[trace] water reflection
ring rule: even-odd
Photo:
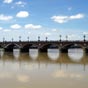
[[[4,54],[4,49],[1,48],[0,51],[0,57],[2,58]]]
[[[13,55],[17,60],[19,58],[20,54],[20,49],[13,49]]]
[[[6,53],[4,54],[2,59],[0,59],[0,87],[3,88],[30,88],[28,87],[35,88],[43,88],[41,87],[48,88],[60,88],[58,87],[65,88],[88,88],[88,56],[86,55],[84,55],[83,52],[83,50],[68,50],[68,55],[66,52],[65,54],[63,53],[60,54],[59,50],[57,49],[48,49],[48,53],[42,53],[38,54],[38,50],[36,49],[30,49],[29,52],[29,56],[28,53],[21,53],[21,56],[20,54],[20,50],[16,49],[12,51],[14,52],[12,53]],[[69,58],[69,57],[74,59],[74,58],[78,60],[80,58],[82,58],[82,56],[83,55],[83,58],[80,62],[76,63],[76,62],[73,63]],[[20,57],[20,60],[15,60],[14,61],[14,57],[17,58],[19,59]],[[33,59],[34,61],[30,60]],[[82,69],[85,68],[85,70]],[[1,50],[0,53],[2,52]],[[50,58],[51,60],[48,59]],[[55,61],[50,61],[53,60]],[[81,52],[82,54],[81,56]],[[14,56],[13,58],[13,54]],[[30,58],[32,59],[29,59]]]
[[[59,53],[60,55],[59,49],[48,49],[48,54],[47,52],[48,57],[52,60],[57,60],[59,57]]]
[[[29,56],[30,56],[32,60],[36,60],[38,57],[38,53],[39,55],[38,50],[39,49],[29,49]]]
[[[83,49],[77,48],[79,49],[76,48],[74,49],[68,49],[68,55],[72,61],[78,62],[82,59],[83,55],[84,54]]]

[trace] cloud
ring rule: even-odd
[[[5,21],[7,21],[13,19],[13,17],[11,16],[6,16],[2,14],[0,14],[0,20]]]
[[[15,3],[17,5],[23,7],[27,4],[26,3],[21,1],[19,1]]]
[[[10,28],[15,29],[20,29],[22,27],[18,24],[15,24],[10,26],[12,27]]]
[[[40,25],[28,24],[26,24],[25,27],[25,29],[39,29],[43,26]]]
[[[75,20],[84,18],[84,14],[79,14],[81,13],[75,15],[69,16],[52,16],[51,19],[56,22],[62,24],[60,23],[65,23],[71,20]]]
[[[88,35],[88,32],[83,32],[83,35]]]
[[[0,27],[0,31],[1,30],[4,28]]]
[[[75,19],[79,19],[84,18],[84,14],[79,14],[70,16],[69,17],[70,20]]]
[[[56,32],[58,30],[56,29],[52,29],[53,32]]]
[[[50,36],[52,34],[48,32],[47,32],[43,34],[46,36]]]
[[[10,32],[12,30],[6,29],[2,30],[5,32]]]
[[[13,0],[4,0],[3,3],[8,3],[6,4],[12,3]]]
[[[21,18],[25,18],[29,16],[29,13],[26,11],[21,11],[17,13],[16,16],[17,17]]]

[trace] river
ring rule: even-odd
[[[48,52],[46,53],[41,53],[37,50],[39,49],[31,49],[30,48],[29,53],[21,53],[19,49],[15,49],[14,48],[13,53],[5,52],[2,50],[0,50],[0,87],[3,88],[88,88],[88,54],[84,53],[85,52],[81,49],[77,48],[73,49],[69,49],[68,52],[69,53],[59,53],[61,52],[57,49],[48,49]]]

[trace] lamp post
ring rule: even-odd
[[[61,43],[61,38],[62,36],[60,34],[59,38],[60,36],[60,41]]]
[[[12,37],[12,41],[13,43],[13,39]]]
[[[68,36],[66,34],[66,42],[68,40]]]
[[[19,42],[21,42],[21,36],[19,36]]]
[[[86,39],[86,35],[82,36],[84,37],[84,43],[86,41],[85,37]]]
[[[40,41],[40,36],[38,36],[38,41]]]
[[[27,37],[28,41],[29,43],[29,37]]]
[[[48,38],[49,37],[46,37],[46,42]]]

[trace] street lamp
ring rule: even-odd
[[[12,41],[13,43],[13,39],[12,37]]]
[[[62,36],[60,34],[59,38],[60,36],[60,41],[61,43],[61,38]]]
[[[46,42],[48,38],[49,37],[46,37]]]
[[[21,42],[21,36],[19,36],[19,42]]]
[[[40,36],[38,36],[38,41],[40,41]]]
[[[66,34],[66,41],[68,41],[68,36]]]
[[[28,41],[29,43],[29,37],[27,37]]]
[[[86,35],[82,36],[84,37],[84,42],[87,41],[85,40],[86,36]]]

